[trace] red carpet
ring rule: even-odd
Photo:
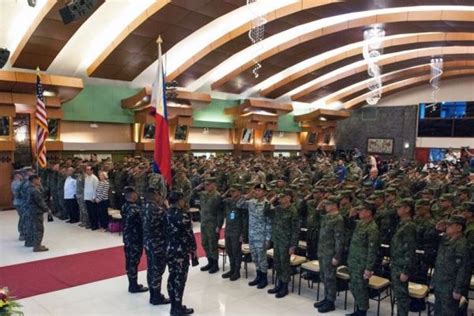
[[[71,255],[3,267],[0,268],[0,287],[7,286],[15,297],[19,299],[55,291],[94,282],[125,275],[125,260],[122,246]],[[201,246],[201,236],[199,232],[195,234],[198,250],[198,254],[201,258],[205,253]],[[143,254],[139,269],[141,271],[146,269],[146,256]]]

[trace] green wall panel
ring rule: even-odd
[[[141,89],[135,89],[124,87],[100,85],[85,85],[83,91],[72,100],[62,105],[65,121],[81,121],[98,122],[121,123],[133,123],[134,118],[133,111],[122,108],[120,103],[122,99],[129,97],[137,93]]]
[[[210,104],[200,109],[195,109],[193,112],[193,126],[196,127],[223,128],[233,128],[233,117],[229,115],[224,115],[224,109],[235,106],[240,104],[240,100],[234,100],[212,99]]]
[[[287,132],[300,132],[301,130],[298,124],[294,120],[294,116],[292,113],[288,113],[288,114],[280,116],[278,122],[278,131]]]

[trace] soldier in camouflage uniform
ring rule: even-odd
[[[391,259],[390,266],[392,287],[397,305],[397,316],[407,316],[409,312],[410,299],[408,289],[408,280],[412,277],[416,253],[416,226],[412,219],[414,212],[414,201],[408,197],[400,201],[396,206],[398,215],[400,220],[398,227],[392,239],[390,249],[390,257]]]
[[[349,250],[348,265],[350,277],[350,289],[354,297],[356,308],[356,312],[349,315],[356,316],[365,316],[369,307],[369,295],[368,282],[373,273],[377,257],[377,252],[380,245],[379,238],[379,230],[373,218],[376,210],[375,204],[370,200],[365,200],[362,208],[359,212],[360,221],[358,222],[352,237]]]
[[[240,278],[240,272],[242,256],[241,245],[243,240],[248,233],[248,215],[246,201],[241,195],[241,186],[238,184],[232,184],[230,191],[231,197],[224,199],[225,211],[226,216],[225,239],[226,252],[229,258],[230,266],[230,271],[222,275],[223,278],[230,278],[231,282]]]
[[[80,217],[80,222],[79,226],[89,228],[90,226],[89,216],[88,213],[84,198],[85,177],[84,172],[84,166],[80,165],[76,174],[76,199],[79,207]]]
[[[40,177],[36,175],[29,176],[30,185],[29,186],[27,202],[28,207],[27,211],[30,215],[31,223],[31,232],[32,238],[33,252],[40,252],[47,251],[50,250],[41,244],[43,238],[44,232],[44,213],[51,213],[51,212],[45,201],[43,191],[41,187],[41,181]]]
[[[322,213],[323,209],[317,209],[326,194],[326,189],[321,186],[314,186],[312,194],[311,199],[306,201],[307,213],[307,233],[306,237],[307,243],[307,256],[308,260],[316,260],[318,257],[318,244]]]
[[[276,197],[270,202],[272,205],[279,204],[273,208],[271,213],[273,218],[272,231],[272,237],[274,254],[273,258],[276,272],[276,280],[274,289],[267,290],[269,294],[276,294],[275,298],[282,298],[288,295],[288,284],[290,280],[291,270],[290,260],[295,251],[298,244],[300,229],[300,219],[297,211],[293,203],[293,198],[294,194],[292,190],[286,189],[283,193],[279,195],[279,201],[276,201]]]
[[[140,205],[144,197],[146,188],[147,186],[147,179],[146,168],[145,164],[141,163],[137,166],[137,170],[133,175],[133,184],[136,191],[139,196],[139,203]]]
[[[138,196],[133,187],[127,187],[124,189],[125,197],[125,202],[122,207],[121,212],[123,227],[123,237],[126,268],[129,284],[128,291],[131,293],[147,292],[149,288],[137,283],[138,273],[138,265],[139,265],[143,250],[143,229],[141,215],[141,207],[137,204]]]
[[[337,196],[331,195],[324,201],[326,213],[322,217],[320,234],[319,238],[320,242],[318,252],[318,257],[320,265],[320,273],[321,279],[324,285],[325,297],[322,301],[315,303],[313,307],[317,308],[319,313],[324,313],[335,310],[335,304],[337,288],[336,285],[336,267],[340,264],[344,247],[344,219],[339,213],[338,205],[340,198]]]
[[[384,244],[390,244],[391,239],[396,229],[397,221],[396,214],[396,210],[391,206],[385,204],[385,192],[381,190],[376,190],[370,198],[375,202],[377,208],[375,217],[374,218],[377,225],[379,229],[380,242]]]
[[[201,220],[201,229],[202,245],[206,253],[206,256],[208,260],[208,264],[202,267],[200,271],[207,271],[212,274],[218,272],[219,269],[218,264],[218,236],[224,220],[224,215],[220,193],[216,189],[215,178],[209,176],[205,181],[205,191],[200,192]]]
[[[164,297],[161,293],[162,276],[166,268],[166,210],[163,206],[163,197],[158,189],[148,188],[146,195],[146,201],[143,210],[142,216],[143,224],[143,242],[146,253],[148,266],[147,271],[147,280],[150,292],[150,303],[154,305],[169,304],[170,300]]]
[[[168,268],[169,274],[167,287],[171,302],[171,315],[185,315],[192,314],[194,310],[183,305],[183,297],[189,266],[190,256],[197,259],[196,243],[192,227],[192,222],[189,214],[185,211],[188,207],[183,195],[181,192],[173,191],[170,194],[169,201],[171,205],[167,213],[167,223],[166,227]]]
[[[265,184],[257,184],[254,188],[255,198],[248,201],[247,205],[249,216],[249,245],[252,259],[256,266],[256,277],[253,281],[249,282],[249,286],[257,286],[257,288],[261,289],[265,288],[268,284],[267,272],[268,268],[267,256],[266,251],[270,245],[272,230],[272,226],[271,219],[266,211],[268,203],[265,197],[266,188]]]
[[[161,196],[166,197],[167,195],[167,190],[166,183],[162,175],[156,172],[151,172],[148,176],[148,188],[152,188],[160,191]]]
[[[431,286],[434,290],[435,298],[435,315],[448,316],[456,314],[462,294],[467,291],[469,277],[471,272],[469,248],[463,233],[466,224],[465,219],[461,216],[453,215],[447,222],[446,226],[442,224],[438,226],[441,230],[446,230],[446,234],[442,239],[436,260],[434,273]]]
[[[190,180],[186,177],[186,174],[182,171],[178,171],[175,178],[173,188],[173,190],[179,191],[183,193],[188,203],[190,202],[192,188]]]
[[[433,209],[433,215],[436,220],[438,220],[445,219],[445,220],[449,219],[451,215],[455,214],[455,210],[453,206],[454,196],[455,195],[451,194],[445,193],[440,196],[439,201],[439,209]]]
[[[18,189],[18,195],[22,217],[20,218],[21,224],[21,228],[25,242],[25,247],[33,247],[32,223],[33,219],[32,220],[32,215],[28,210],[29,206],[28,204],[28,200],[30,189],[31,184],[29,178],[33,173],[33,169],[22,169],[23,175],[23,179]]]
[[[474,254],[474,202],[464,202],[463,205],[464,210],[462,215],[465,217],[466,221],[466,228],[464,232],[465,237],[471,254]],[[474,263],[474,258],[471,258],[471,265],[473,265]]]

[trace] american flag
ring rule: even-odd
[[[36,110],[35,115],[37,128],[36,139],[36,154],[38,165],[39,167],[44,168],[47,166],[46,155],[46,140],[48,136],[48,128],[46,107],[40,75],[38,70],[37,74],[36,93]]]

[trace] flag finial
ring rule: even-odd
[[[36,71],[39,75],[40,70],[39,66],[36,67]]]
[[[161,35],[160,35],[157,40],[156,42],[159,44],[162,44],[163,42]]]

